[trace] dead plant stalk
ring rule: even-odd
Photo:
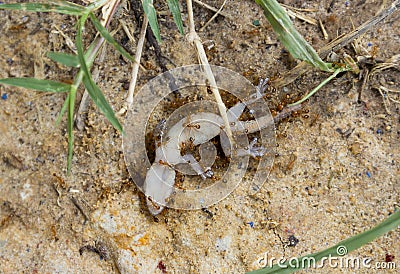
[[[144,13],[143,20],[143,21],[138,42],[135,56],[135,60],[132,67],[132,74],[128,92],[127,98],[125,103],[121,110],[117,114],[122,114],[126,112],[131,106],[133,102],[135,88],[136,86],[137,78],[140,65],[140,61],[145,41],[147,27],[148,25],[148,19],[146,15]]]
[[[192,0],[187,0],[187,4],[189,24],[189,34],[187,35],[187,39],[190,43],[195,45],[200,63],[203,65],[207,78],[210,84],[210,88],[214,95],[218,106],[219,111],[224,122],[225,127],[227,135],[232,145],[233,143],[233,138],[228,119],[226,110],[227,110],[226,106],[222,100],[221,96],[217,87],[216,81],[210,66],[203,46],[200,38],[197,33],[195,29],[194,21],[192,4]]]

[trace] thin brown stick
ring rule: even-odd
[[[329,36],[320,18],[319,21],[319,25],[323,34],[325,40],[328,40],[329,38]]]
[[[207,4],[202,2],[199,0],[193,0],[195,3],[199,5],[216,13],[218,12],[218,9],[211,6]],[[220,13],[219,11],[219,14],[225,17],[233,20],[234,18],[229,16],[229,15],[221,11]]]
[[[285,10],[289,16],[293,18],[297,18],[303,21],[313,25],[317,25],[318,24],[317,20],[313,18],[302,13],[304,11],[299,11],[299,10],[287,5],[281,4],[281,5]]]
[[[120,115],[124,114],[131,106],[133,102],[135,88],[136,86],[137,78],[140,65],[140,61],[145,41],[146,32],[148,24],[148,19],[146,15],[144,13],[144,16],[139,38],[136,50],[135,59],[135,60],[132,67],[132,74],[130,83],[127,96],[123,106],[119,112],[117,113]]]
[[[238,19],[231,16],[223,11],[218,12],[218,9],[207,4],[202,2],[203,1],[197,0],[193,0],[193,2],[204,8],[205,8],[216,13],[218,13],[218,15],[220,15],[230,20],[231,22],[236,23],[237,20]],[[245,25],[254,28],[256,28],[257,27],[250,23],[245,23]]]
[[[224,0],[224,1],[221,6],[217,11],[211,18],[211,19],[206,22],[199,30],[200,32],[204,30],[216,17],[220,14],[225,5],[227,1],[228,0]]]

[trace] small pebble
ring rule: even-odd
[[[361,145],[359,144],[361,143],[353,143],[349,148],[351,152],[355,155],[357,155],[361,154],[363,150]]]
[[[289,243],[288,242],[288,246],[293,247],[294,247],[299,243],[299,239],[297,239],[294,235],[290,235],[288,239]]]

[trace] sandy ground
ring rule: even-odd
[[[319,251],[344,239],[373,227],[399,207],[400,148],[399,103],[390,102],[385,109],[382,97],[374,87],[381,85],[400,90],[400,75],[397,69],[387,69],[371,77],[358,101],[362,80],[352,73],[343,74],[312,97],[299,113],[279,123],[276,132],[277,148],[275,162],[268,180],[257,195],[249,195],[245,185],[241,185],[224,200],[206,210],[166,210],[156,218],[149,214],[142,195],[130,178],[124,161],[121,136],[91,104],[83,131],[75,130],[75,145],[71,177],[66,175],[67,148],[66,116],[58,127],[55,121],[67,95],[41,93],[0,85],[0,194],[0,273],[241,273],[259,268],[260,258],[289,258]],[[225,12],[235,20],[219,17],[199,34],[207,45],[210,63],[228,68],[241,74],[256,84],[259,77],[273,77],[288,71],[296,62],[289,59],[257,5],[248,0],[227,2]],[[58,65],[44,56],[47,51],[72,52],[61,32],[74,40],[74,18],[68,16],[0,11],[0,77],[36,77],[70,82],[76,71]],[[323,21],[330,40],[360,24],[378,12],[382,1],[331,1],[314,1],[283,1],[293,7],[315,9],[305,14]],[[115,110],[122,108],[132,66],[108,45],[103,62],[94,64],[94,69],[99,71],[98,83]],[[162,54],[169,58],[168,68],[197,63],[196,52],[178,33],[164,3],[156,2],[163,37]],[[360,43],[375,60],[383,60],[399,53],[400,24],[397,13],[361,38]],[[387,234],[347,256],[353,258],[371,258],[373,263],[392,259],[397,265],[397,270],[373,270],[377,273],[395,272],[400,270],[399,229]],[[272,110],[279,110],[281,106],[299,98],[328,76],[324,73],[313,71],[269,95],[268,104]],[[140,70],[139,87],[161,73],[152,48],[146,47],[142,61],[146,71]],[[295,26],[317,50],[326,43],[319,27],[295,19]],[[371,269],[326,268],[310,271],[320,273],[371,273]],[[212,17],[212,12],[195,5],[195,18],[199,27]],[[136,49],[128,40],[123,31],[119,30],[114,37],[132,53]],[[127,11],[121,10],[116,17],[134,26],[136,38],[139,28]],[[356,58],[353,48],[349,46],[338,53],[344,52]],[[93,29],[88,26],[85,38],[88,42],[93,36]],[[223,1],[207,1],[211,6],[219,7]],[[254,20],[259,20],[260,27],[251,26]],[[118,20],[113,21],[112,28],[117,28]],[[392,99],[400,100],[393,92]]]

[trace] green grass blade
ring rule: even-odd
[[[65,100],[63,105],[57,118],[55,123],[57,127],[59,125],[63,116],[69,105],[69,103],[70,93],[68,93],[66,100]]]
[[[102,93],[100,89],[94,82],[92,78],[90,76],[89,78],[85,75],[83,78],[83,82],[90,96],[96,105],[99,109],[106,117],[109,121],[115,128],[121,132],[123,131],[122,125],[121,125],[116,117],[114,112],[113,110]]]
[[[284,10],[276,0],[255,0],[263,9],[266,17],[272,26],[277,37],[280,41],[291,54],[295,58],[305,61],[322,70],[332,72],[331,64],[327,63],[323,61],[312,47],[294,27],[289,17]]]
[[[85,12],[85,7],[76,4],[71,2],[65,1],[54,2],[56,1],[48,3],[20,3],[4,4],[0,4],[0,9],[14,10],[18,10],[36,12],[54,12],[71,15],[80,15]]]
[[[123,47],[119,45],[108,31],[100,22],[93,13],[90,13],[90,18],[93,24],[102,37],[125,57],[131,61],[134,61],[134,57],[129,54]]]
[[[47,52],[47,57],[48,57],[52,60],[68,67],[73,67],[77,68],[81,66],[80,65],[79,59],[77,55],[58,52]],[[96,56],[95,51],[97,47],[97,51],[101,46],[97,46],[99,45],[99,40],[95,39],[88,48],[85,54],[85,57],[87,61],[90,65],[92,64]]]
[[[82,82],[83,74],[82,70],[80,69],[78,73],[75,77],[73,85],[71,87],[70,92],[69,92],[61,110],[58,116],[56,121],[56,125],[59,125],[63,116],[69,105],[69,101],[70,93],[76,93],[76,91],[81,82]],[[93,51],[98,41],[95,40],[89,47],[86,53],[85,52],[85,57],[88,61],[90,65],[92,64],[96,55],[97,54],[93,54]],[[61,53],[63,55],[67,55],[67,56],[77,60],[75,61],[78,62],[77,68],[78,67],[80,66],[79,60],[77,55],[73,55]],[[64,61],[57,60],[57,58],[53,59],[52,57],[52,60],[62,63]],[[59,53],[55,53],[55,56],[59,55]],[[71,60],[67,61],[65,62],[71,62]],[[54,54],[54,51],[50,53]]]
[[[167,0],[168,6],[173,16],[175,23],[178,28],[178,29],[182,36],[183,35],[184,35],[183,23],[182,21],[180,9],[178,0]]]
[[[68,67],[73,67],[77,68],[80,65],[78,57],[76,55],[58,52],[47,52],[46,56],[52,60],[61,64]]]
[[[158,43],[159,41],[160,44],[161,40],[160,32],[157,19],[157,15],[154,7],[152,2],[154,1],[150,0],[143,0],[143,9],[148,19],[150,26],[157,41]]]
[[[106,117],[116,129],[122,132],[122,127],[115,115],[113,110],[102,93],[100,89],[94,82],[89,71],[85,58],[83,51],[82,40],[82,31],[86,20],[88,15],[85,15],[80,18],[78,22],[78,28],[76,41],[76,45],[81,68],[84,74],[83,78],[83,82],[90,96],[96,105],[99,109]]]
[[[334,257],[339,257],[338,250],[339,247],[345,247],[347,251],[345,254],[355,250],[368,243],[372,241],[378,237],[390,231],[395,229],[400,226],[400,211],[396,211],[390,216],[385,220],[376,226],[371,229],[340,242],[340,243],[325,250],[309,255],[298,258],[299,266],[291,266],[287,263],[257,270],[247,273],[258,274],[264,274],[279,273],[277,274],[291,273],[304,268],[302,266],[302,262],[308,263],[310,258],[314,258],[316,263],[323,258]]]
[[[346,68],[338,67],[333,74],[323,81],[315,88],[300,100],[292,104],[287,105],[290,106],[292,106],[297,105],[302,103],[308,99],[320,89],[325,85],[339,74],[339,73],[350,70],[349,68],[345,67]]]
[[[68,149],[67,168],[67,175],[69,175],[71,171],[73,152],[74,137],[73,133],[74,115],[75,102],[76,94],[76,89],[71,89],[71,93],[70,91],[68,98],[67,96],[68,104],[68,117],[67,121],[68,141]]]
[[[102,7],[107,4],[110,0],[98,0],[91,2],[86,8],[86,14],[94,11]]]
[[[30,78],[26,77],[28,78],[10,78],[0,79],[0,84],[3,84],[30,89],[47,92],[68,92],[70,89],[72,87],[68,84],[63,83],[49,80],[43,80],[34,78]]]
[[[57,126],[60,122],[64,113],[68,108],[68,118],[67,122],[68,138],[68,149],[67,170],[67,174],[70,174],[72,164],[73,150],[73,145],[74,139],[73,132],[74,112],[76,93],[79,86],[83,79],[84,72],[81,67],[79,71],[75,77],[74,82],[71,86],[71,88],[56,121]],[[87,58],[90,65],[92,64],[96,55],[96,48],[99,49],[101,45],[98,44],[99,42],[96,38],[89,47],[84,57]],[[100,45],[97,47],[95,46]]]

